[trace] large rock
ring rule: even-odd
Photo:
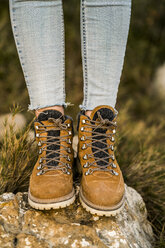
[[[126,186],[126,203],[121,213],[113,217],[101,217],[93,216],[85,211],[81,206],[77,198],[75,203],[69,207],[60,210],[42,211],[32,209],[27,202],[27,193],[18,193],[15,195],[11,193],[6,193],[0,196],[0,248],[6,247],[31,248],[29,247],[38,248],[70,248],[88,247],[93,248],[104,248],[108,247],[115,248],[150,248],[153,240],[153,234],[151,226],[147,219],[147,214],[145,205],[141,197],[134,189]],[[79,187],[77,186],[77,195],[78,193]]]

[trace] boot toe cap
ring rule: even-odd
[[[124,183],[121,179],[119,184],[113,182],[113,184],[110,180],[108,181],[92,181],[87,184],[82,184],[82,193],[86,200],[99,207],[111,208],[111,207],[115,206],[120,203],[124,195]]]
[[[55,178],[44,176],[40,176],[43,178],[41,178],[38,180],[37,180],[38,178],[35,180],[31,178],[30,181],[30,188],[29,186],[30,194],[34,197],[40,199],[54,199],[66,196],[72,192],[73,188],[72,180],[69,179],[71,178],[60,180],[59,178]]]

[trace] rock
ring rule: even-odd
[[[6,193],[0,196],[0,248],[7,247],[28,248],[32,247],[43,248],[79,248],[84,247],[97,248],[105,248],[109,247],[114,248],[152,248],[153,236],[151,225],[147,219],[147,211],[143,200],[141,197],[133,188],[126,186],[126,203],[121,213],[113,217],[103,217],[93,216],[84,210],[81,206],[77,197],[75,203],[69,207],[59,210],[41,211],[32,209],[27,202],[27,193],[18,193],[15,195],[11,193]],[[76,193],[77,195],[80,187],[76,184]]]
[[[0,117],[0,131],[1,129],[0,135],[0,139],[2,139],[4,135],[6,130],[9,131],[10,127],[10,125],[12,125],[14,129],[14,133],[15,132],[17,133],[19,130],[24,128],[26,124],[26,120],[24,116],[23,115],[18,113],[14,117],[12,114],[8,114],[2,115]],[[6,123],[6,128],[4,124]]]

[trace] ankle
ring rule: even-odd
[[[86,112],[85,110],[85,115],[89,116],[89,118],[92,112],[92,110],[87,110]]]
[[[56,106],[47,107],[35,110],[35,114],[37,118],[38,116],[41,112],[42,112],[46,110],[55,110],[60,111],[64,116],[64,110],[63,106],[54,105]]]

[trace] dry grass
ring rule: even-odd
[[[8,130],[7,119],[4,125],[5,125],[5,135],[3,139],[1,144],[0,155],[0,193],[8,192],[12,192],[23,191],[27,190],[29,182],[29,177],[36,158],[36,154],[34,142],[33,140],[30,140],[28,135],[31,128],[31,122],[24,130],[20,130],[17,134],[14,130],[14,124],[10,125]],[[16,110],[13,114],[13,119],[16,112]]]
[[[160,115],[156,123],[149,126],[147,123],[151,116],[148,116],[145,121],[134,121],[130,114],[129,109],[132,105],[132,101],[128,101],[125,108],[120,111],[119,120],[118,131],[119,129],[118,143],[116,152],[118,161],[121,167],[127,184],[135,188],[142,196],[146,204],[149,218],[152,223],[153,227],[157,237],[158,243],[156,247],[165,247],[164,239],[165,237],[164,229],[165,225],[165,190],[164,192],[165,184],[165,155],[164,151],[165,143],[165,119]]]

